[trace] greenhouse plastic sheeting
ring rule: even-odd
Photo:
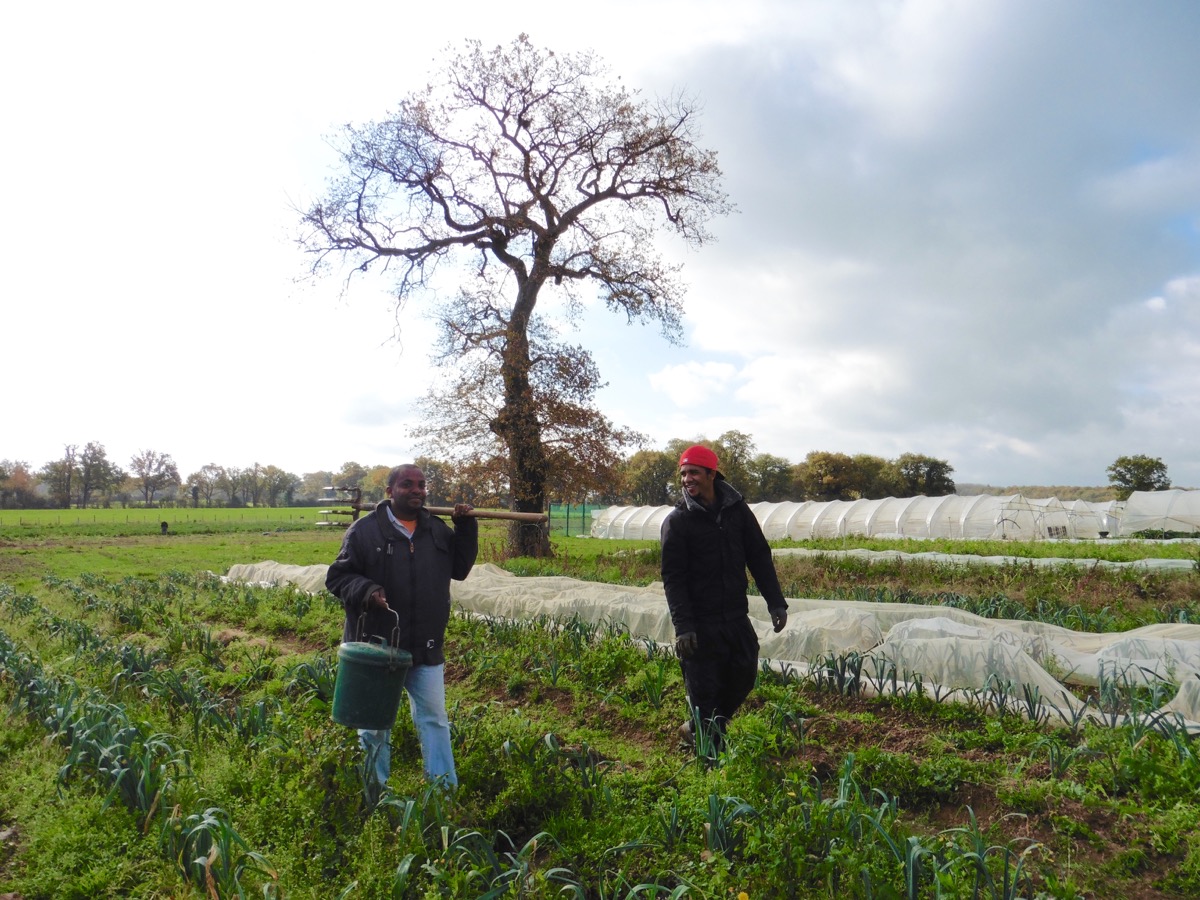
[[[988,619],[958,609],[936,606],[831,600],[789,599],[789,623],[782,633],[774,634],[764,600],[750,597],[750,615],[759,637],[761,655],[776,665],[805,669],[831,656],[856,652],[867,655],[864,674],[892,665],[899,680],[908,681],[918,675],[928,691],[936,684],[947,691],[986,691],[1005,684],[1012,693],[1014,702],[1035,692],[1065,717],[1079,705],[1065,684],[1096,685],[1105,677],[1137,683],[1159,680],[1182,686],[1162,711],[1180,716],[1189,729],[1200,729],[1200,625],[1172,624],[1152,625],[1122,633],[1087,633],[1038,622]],[[489,564],[477,565],[465,581],[451,583],[452,600],[458,608],[473,614],[517,620],[582,618],[595,623],[621,622],[634,637],[669,645],[675,639],[661,584],[633,587],[582,581],[565,577],[518,577]],[[227,580],[272,584],[291,583],[311,592],[323,588],[326,566],[290,566],[269,562],[231,567]]]
[[[1126,536],[1144,531],[1200,532],[1200,491],[1172,490],[1150,492],[1134,492],[1125,503],[1120,520],[1119,535]]]
[[[1054,498],[1031,499],[1018,495],[939,496],[845,501],[764,502],[749,504],[769,540],[835,538],[850,536],[995,540],[1096,539],[1127,527],[1120,522],[1121,508],[1115,501],[1095,504],[1080,500],[1063,503]],[[612,506],[598,512],[589,534],[595,538],[658,540],[662,522],[673,506],[634,507]],[[1177,500],[1173,507],[1174,520],[1182,520],[1182,511],[1195,500],[1194,524],[1200,531],[1200,490],[1194,498]]]
[[[593,520],[591,528],[591,536],[604,538],[634,540],[649,539],[658,540],[662,523],[673,507],[669,506],[642,507],[628,507],[610,506],[601,511]]]

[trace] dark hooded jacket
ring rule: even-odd
[[[697,631],[699,626],[713,626],[742,619],[748,615],[748,568],[770,611],[787,609],[772,559],[770,547],[754,515],[739,493],[719,476],[714,483],[716,494],[712,509],[707,508],[686,494],[666,518],[661,529],[662,576],[671,618],[677,635]]]
[[[474,564],[478,548],[478,524],[475,518],[462,518],[452,527],[422,508],[411,542],[389,519],[386,499],[370,514],[352,523],[345,535],[340,552],[327,572],[326,587],[342,601],[345,612],[343,642],[364,641],[375,635],[412,654],[414,665],[436,665],[444,662],[444,636],[450,613],[450,580],[464,580]],[[398,633],[396,620],[383,610],[371,606],[360,629],[359,620],[371,594],[382,587],[390,607],[398,615]]]

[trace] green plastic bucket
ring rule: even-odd
[[[333,702],[332,717],[336,723],[353,728],[374,730],[389,729],[393,727],[400,703],[404,681],[412,663],[411,654],[404,650],[366,642],[344,642],[338,648],[338,663]]]

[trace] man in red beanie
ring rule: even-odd
[[[787,605],[781,590],[768,543],[752,511],[741,496],[721,475],[717,455],[708,447],[695,445],[682,452],[678,466],[684,496],[664,521],[661,532],[662,578],[676,637],[676,647],[688,696],[691,718],[679,731],[688,741],[694,737],[693,721],[706,726],[712,749],[720,749],[726,724],[753,688],[758,673],[758,636],[748,616],[748,569],[767,605],[776,634],[787,624]]]

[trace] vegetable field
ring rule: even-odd
[[[220,581],[229,564],[267,559],[304,565],[332,560],[341,535],[280,522],[158,530],[156,521],[99,531],[99,524],[0,524],[0,897],[293,898],[558,897],[600,898],[1187,897],[1200,895],[1200,744],[1169,721],[1132,720],[1128,713],[1157,706],[1168,686],[1104,685],[1085,701],[1106,719],[1053,727],[1022,715],[1023,698],[996,691],[959,706],[939,703],[936,688],[919,683],[884,697],[865,697],[861,657],[831,657],[807,673],[767,666],[720,754],[678,746],[686,699],[670,649],[638,640],[620,627],[572,620],[514,622],[455,616],[448,632],[447,690],[461,787],[451,795],[422,783],[416,735],[403,709],[394,734],[393,776],[385,791],[370,788],[354,734],[330,719],[342,611],[332,596]],[[1200,578],[1194,573],[959,567],[796,558],[779,566],[787,595],[954,604],[985,615],[1039,617],[1084,630],[1118,630],[1153,621],[1195,621],[1200,612]],[[502,535],[484,533],[484,558],[520,574],[552,574],[642,584],[658,578],[654,545],[560,540],[554,561],[499,560]]]

